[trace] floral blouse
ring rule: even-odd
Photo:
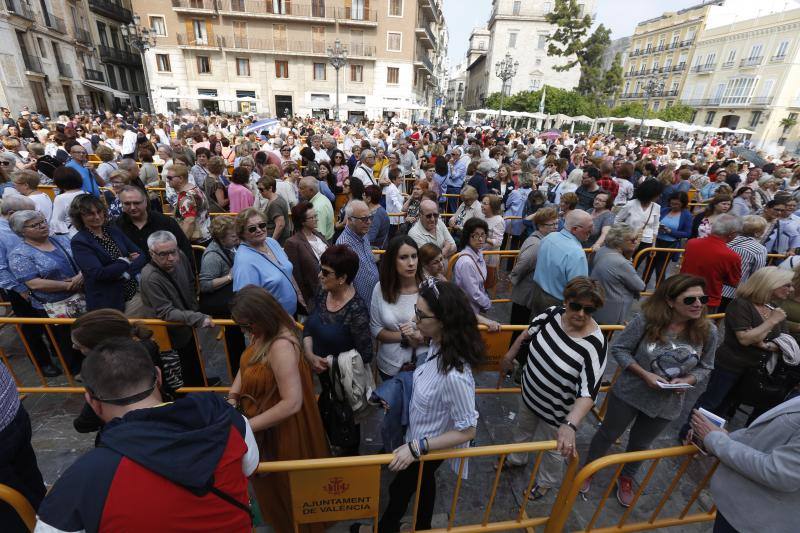
[[[76,265],[72,259],[70,241],[67,236],[55,235],[48,238],[56,246],[53,251],[47,252],[37,249],[24,241],[10,252],[8,256],[9,269],[12,274],[21,284],[36,278],[51,280],[63,281],[76,275],[79,271]],[[51,292],[31,291],[32,296],[31,301],[34,308],[43,309],[43,302],[51,303],[63,300],[74,294],[68,291]]]

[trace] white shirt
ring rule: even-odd
[[[418,298],[418,294],[400,294],[395,303],[388,303],[383,299],[380,284],[374,287],[371,299],[370,312],[370,332],[375,339],[382,329],[395,332],[400,330],[399,325],[411,323],[414,316],[414,307]],[[380,371],[392,376],[398,373],[402,365],[412,361],[413,348],[409,347],[403,348],[399,342],[395,343],[380,342],[377,354],[377,364]],[[423,361],[427,351],[426,347],[421,346],[416,349],[418,361]]]
[[[71,220],[69,216],[69,209],[71,204],[75,197],[86,193],[79,188],[78,190],[62,193],[56,196],[53,202],[53,210],[49,225],[51,234],[68,234],[70,238],[74,236],[78,230],[72,226]]]
[[[398,188],[394,183],[391,183],[383,189],[383,193],[386,197],[386,209],[387,213],[401,213],[403,210],[403,197]],[[390,224],[395,225],[402,224],[404,219],[402,216],[390,216]]]
[[[126,130],[123,136],[121,152],[124,155],[133,154],[136,149],[137,133],[133,131]]]
[[[294,206],[298,204],[297,193],[293,184],[281,179],[281,180],[276,181],[276,193],[284,199],[288,204],[290,209]]]
[[[312,148],[313,153],[314,151],[315,157],[315,162],[319,163],[324,162],[330,162],[330,158],[327,152],[324,148],[316,149]]]
[[[35,209],[44,215],[45,219],[49,223],[52,215],[53,207],[53,203],[49,196],[45,193],[34,193],[27,197],[33,201],[36,207]]]
[[[658,203],[653,202],[645,209],[643,210],[639,200],[631,200],[617,213],[614,223],[627,223],[637,234],[641,234],[641,242],[650,243],[654,242],[658,231],[660,216],[660,207]]]
[[[613,181],[617,183],[619,187],[618,193],[616,197],[613,202],[615,206],[623,206],[629,201],[633,198],[634,188],[632,183],[628,180],[614,177]]]

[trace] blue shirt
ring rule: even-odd
[[[0,365],[0,431],[4,430],[15,418],[20,406],[19,394],[15,383],[9,371],[4,365]]]
[[[297,293],[291,280],[293,267],[288,257],[277,241],[267,237],[266,244],[278,260],[277,264],[260,252],[246,244],[242,243],[237,250],[232,270],[233,282],[233,291],[235,292],[248,285],[252,284],[266,289],[281,305],[291,316],[295,315],[297,308]]]
[[[9,253],[8,258],[9,270],[21,284],[36,278],[51,280],[63,281],[76,275],[78,271],[73,266],[71,259],[71,248],[69,238],[65,236],[56,235],[49,238],[55,245],[55,250],[48,252],[42,251],[24,242],[21,243]],[[69,297],[74,293],[67,291],[50,292],[38,291],[31,291],[32,296],[31,303],[34,308],[43,309],[43,302],[51,303],[60,301]]]
[[[90,170],[84,167],[74,160],[70,160],[65,166],[77,170],[81,176],[83,181],[82,190],[99,198],[100,194],[100,191],[98,186],[92,175]]]
[[[379,281],[378,269],[373,256],[370,244],[366,236],[359,236],[348,227],[346,227],[337,240],[336,244],[344,244],[351,248],[359,257],[359,268],[353,281],[353,285],[357,293],[365,303],[367,309],[370,309],[373,290]]]
[[[539,248],[536,266],[533,279],[546,293],[555,298],[563,301],[563,291],[567,283],[576,277],[588,275],[588,264],[585,253],[582,248],[581,244],[575,236],[567,230],[563,230],[549,234],[542,241]]]
[[[15,248],[22,243],[22,239],[11,230],[7,219],[0,219],[0,288],[7,290],[14,290],[21,294],[28,293],[28,288],[24,284],[19,282],[9,270],[8,259],[8,254]]]
[[[670,229],[673,234],[679,229],[681,218],[681,213],[677,214],[668,214],[660,219],[660,223],[661,225]],[[669,233],[663,233],[659,232],[658,239],[670,242],[674,242],[679,239],[677,239]]]

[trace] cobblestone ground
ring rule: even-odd
[[[72,421],[80,410],[83,400],[77,395],[51,394],[28,395],[23,402],[33,422],[33,443],[45,481],[50,486],[69,465],[94,445],[94,435],[80,435],[73,430]],[[477,397],[480,420],[476,445],[502,444],[511,442],[518,397],[514,394],[484,394]],[[463,483],[457,506],[455,525],[481,522],[494,480],[493,457],[473,460],[469,479]],[[530,473],[530,466],[525,471],[515,470],[501,474],[491,520],[506,520],[516,517]],[[647,520],[678,469],[679,461],[666,459],[661,461],[628,522]],[[36,386],[38,382],[13,328],[6,326],[0,329],[0,343],[18,377],[27,385]],[[597,475],[587,500],[579,499],[572,511],[568,527],[570,531],[585,526],[591,519],[613,473],[608,469]],[[668,517],[678,515],[708,467],[708,460],[702,460],[691,465],[660,516]],[[438,470],[438,494],[433,527],[446,527],[456,476],[447,467]],[[229,383],[221,347],[213,332],[203,332],[202,339],[208,374],[222,377],[224,383]],[[377,410],[362,425],[362,454],[379,453],[382,448],[379,429],[381,415]],[[688,394],[683,416],[670,426],[655,443],[658,448],[677,445],[676,436],[678,427],[701,390]],[[613,525],[622,515],[624,510],[617,502],[612,492],[595,527]],[[580,428],[577,441],[580,455],[585,456],[597,422],[590,414]],[[529,517],[547,516],[555,498],[555,490],[542,500],[528,503],[526,512]],[[693,525],[669,528],[670,531],[702,532],[711,530],[710,522]],[[493,311],[493,318],[507,323],[510,310],[510,304],[499,304]],[[482,373],[476,376],[479,387],[494,387],[497,377],[494,373]],[[693,512],[710,509],[711,498],[704,491],[693,508]],[[497,289],[497,298],[508,294],[509,287],[503,275]],[[612,451],[623,451],[627,440],[626,434]],[[384,502],[391,473],[383,476]],[[740,427],[745,419],[741,414],[732,422],[732,427]],[[336,524],[330,531],[347,531],[347,524]],[[650,465],[646,465],[640,470],[637,482],[641,482]],[[66,385],[66,379],[50,379],[50,385]],[[605,376],[610,379],[615,369],[612,361]]]

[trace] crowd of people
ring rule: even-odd
[[[38,510],[41,531],[147,528],[154,516],[163,530],[202,521],[204,528],[244,531],[249,525],[248,477],[262,516],[280,533],[294,530],[287,474],[253,475],[257,462],[359,454],[361,417],[371,406],[384,406],[381,434],[395,475],[378,531],[396,532],[418,485],[419,457],[433,450],[470,446],[478,423],[473,372],[488,355],[478,327],[497,332],[503,323],[528,325],[501,360],[500,377],[521,383],[513,441],[554,440],[558,448],[545,455],[529,498],[538,500],[562,484],[564,460],[577,453],[576,432],[596,401],[610,355],[621,371],[609,394],[607,414],[591,440],[587,462],[603,456],[630,426],[627,451],[645,450],[682,414],[686,388],[705,388],[695,406],[730,418],[739,405],[752,406],[749,429],[730,435],[697,416],[687,421],[677,439],[699,442],[723,461],[711,491],[719,495],[718,531],[752,531],[754,518],[738,509],[735,486],[790,506],[800,503],[800,470],[774,472],[778,464],[796,464],[800,457],[798,384],[800,380],[800,272],[795,263],[800,241],[800,163],[786,157],[755,164],[740,157],[736,140],[717,137],[644,141],[631,137],[566,133],[553,140],[503,125],[461,126],[284,119],[268,131],[249,130],[247,118],[220,116],[78,115],[51,121],[31,113],[16,120],[6,114],[0,134],[0,286],[16,317],[77,319],[73,325],[54,325],[50,337],[38,323],[19,326],[38,371],[47,379],[67,372],[86,386],[86,404],[74,424],[79,432],[99,431],[97,447],[68,469],[46,496],[30,440],[31,424],[6,368],[0,367],[0,447],[14,451],[13,467],[0,469],[0,481],[19,489]],[[216,327],[218,319],[232,319],[223,336],[233,380],[227,397],[175,393],[180,386],[220,384],[220,376],[204,376],[196,329]],[[425,461],[416,529],[431,528],[440,461]],[[160,352],[147,328],[129,325],[134,318],[157,318],[177,324],[168,328],[171,350]],[[634,501],[637,465],[629,462],[617,480],[616,498],[626,508]],[[492,304],[491,292],[507,278],[511,288],[511,315]],[[790,512],[770,517],[776,532],[791,529]],[[525,454],[511,454],[497,469],[527,465]],[[764,440],[767,430],[782,422],[786,438]],[[520,250],[515,262],[485,251]],[[725,312],[723,334],[707,316]],[[599,326],[626,325],[609,340]],[[768,253],[787,257],[777,266],[768,266]],[[642,261],[631,261],[639,251],[653,248]]]

